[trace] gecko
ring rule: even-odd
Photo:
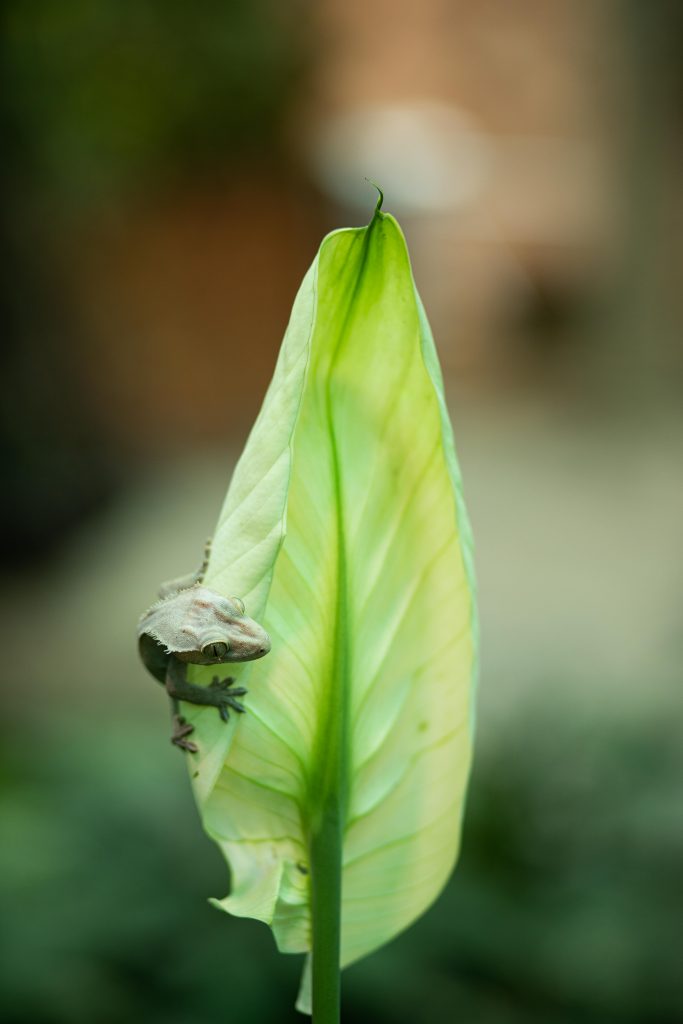
[[[180,713],[180,700],[200,706],[216,706],[222,721],[229,721],[229,708],[238,713],[247,711],[237,698],[247,694],[246,688],[234,686],[235,679],[215,676],[209,686],[201,686],[187,681],[187,664],[213,665],[254,660],[266,656],[271,646],[269,636],[259,623],[247,616],[242,599],[226,597],[204,586],[203,579],[208,563],[210,544],[207,544],[202,565],[196,572],[160,585],[159,600],[142,615],[138,624],[138,642],[140,656],[146,668],[165,688],[171,700],[173,725],[171,743],[188,752],[196,753],[199,747],[188,738],[195,729]]]

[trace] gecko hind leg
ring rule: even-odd
[[[187,722],[185,718],[180,714],[180,707],[178,699],[172,699],[171,701],[173,712],[172,718],[173,726],[173,732],[171,736],[171,743],[188,752],[193,753],[198,753],[198,746],[193,742],[186,738],[194,732],[194,726]]]
[[[196,581],[201,584],[207,571],[211,552],[212,541],[212,537],[209,537],[205,544],[202,563],[197,571],[196,577]]]

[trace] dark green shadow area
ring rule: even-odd
[[[141,1021],[154,1022],[283,1021],[300,1019],[293,1007],[301,959],[278,956],[269,930],[254,922],[233,919],[208,906],[207,897],[227,892],[228,876],[221,856],[201,832],[181,758],[159,731],[111,721],[31,734],[25,728],[20,747],[6,739],[2,755],[4,779],[1,808],[5,836],[0,879],[4,912],[0,988],[3,1021],[36,1024]]]
[[[511,722],[508,736],[480,754],[473,779],[461,862],[445,894],[421,921],[391,945],[343,974],[343,1020],[401,1024],[428,1019],[478,1021],[488,1024],[560,1024],[618,1022],[663,1024],[677,1020],[682,996],[677,951],[682,835],[672,810],[682,762],[672,727],[660,718],[629,725],[565,718],[556,712],[554,722],[546,710],[532,723]],[[24,726],[20,745],[7,736],[2,747],[3,786],[0,810],[5,837],[0,868],[0,895],[4,909],[0,979],[2,1019],[10,1024],[117,1024],[124,1021],[218,1024],[227,1020],[265,1024],[305,1020],[292,1009],[302,962],[277,954],[269,930],[253,921],[232,919],[207,905],[207,897],[226,893],[226,871],[220,856],[200,830],[181,758],[157,727],[134,726],[128,722],[87,720],[78,725]]]

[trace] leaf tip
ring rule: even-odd
[[[366,176],[365,179],[370,185],[376,189],[378,193],[378,197],[374,212],[373,217],[380,213],[383,204],[384,198],[384,193],[380,186],[375,182]]]

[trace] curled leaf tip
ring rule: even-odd
[[[365,179],[370,185],[376,189],[378,193],[378,197],[374,213],[376,215],[381,212],[382,204],[383,206],[384,195],[383,190],[373,181],[367,177]]]

